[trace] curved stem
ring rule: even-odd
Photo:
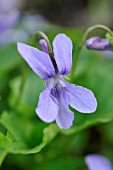
[[[52,49],[50,42],[48,38],[43,32],[39,31],[38,31],[34,33],[32,37],[31,44],[32,45],[36,40],[37,36],[41,36],[46,42],[48,47],[49,55],[52,59],[53,58]]]
[[[99,25],[95,25],[88,28],[85,33],[81,42],[78,47],[76,54],[76,57],[75,57],[73,62],[71,71],[70,75],[70,79],[71,77],[72,79],[75,72],[76,66],[78,62],[82,48],[90,33],[95,30],[98,29],[102,29],[106,31],[112,36],[113,36],[113,32],[107,27],[103,25],[97,24]]]

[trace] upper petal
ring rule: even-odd
[[[58,70],[61,75],[65,75],[69,73],[72,65],[72,42],[69,37],[68,37],[64,34],[58,34],[55,38],[53,42],[54,51],[55,59],[57,64]]]
[[[97,107],[97,102],[95,97],[91,90],[89,90],[83,87],[72,84],[66,83],[67,84],[66,87],[67,92],[69,96],[69,104],[78,111],[84,113],[90,113],[95,111]]]
[[[30,46],[23,43],[18,42],[17,45],[19,53],[21,54],[24,59],[29,65],[36,74],[37,74],[42,78],[46,80],[47,79],[55,76],[55,70],[52,63],[50,58],[48,54],[39,50],[35,48]]]
[[[74,118],[74,113],[73,112],[69,110],[68,105],[68,98],[64,90],[62,90],[59,96],[59,112],[56,119],[56,122],[61,129],[67,129],[71,127],[72,126],[72,122]]]
[[[94,154],[90,154],[92,155],[89,155],[85,157],[85,161],[89,169],[90,170],[113,170],[112,164],[111,164],[109,160],[104,157],[100,155]]]
[[[40,119],[48,123],[51,122],[53,122],[56,118],[58,114],[59,109],[59,105],[57,99],[55,97],[51,96],[51,88],[49,88],[45,90],[40,94],[39,101],[38,105],[36,109],[36,112]]]

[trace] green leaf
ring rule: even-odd
[[[2,148],[3,151],[1,161],[1,163],[3,159],[8,153],[19,154],[31,154],[35,153],[40,152],[42,148],[43,148],[55,138],[59,131],[59,129],[56,124],[51,124],[50,126],[46,127],[47,125],[39,121],[26,119],[27,118],[23,116],[15,112],[16,113],[9,112],[11,113],[4,112],[1,117],[0,123],[7,129],[7,135],[1,137],[3,138],[5,142]],[[9,142],[10,140],[10,144],[9,146]],[[6,142],[6,146],[5,144]],[[8,147],[8,151],[7,149]]]
[[[78,170],[78,169],[83,167],[84,165],[83,159],[79,158],[75,158],[71,157],[67,156],[69,157],[60,157],[56,159],[46,162],[40,166],[39,167],[40,170],[53,170],[51,169],[58,170],[56,169],[63,170]],[[36,170],[37,170],[37,168],[33,169]]]
[[[1,49],[0,47],[0,74],[3,73],[5,73],[9,71],[9,70],[13,70],[15,68],[21,64],[19,63],[23,63],[22,62],[21,56],[20,58],[18,51],[17,50],[16,44],[10,44],[12,45],[2,47]]]
[[[0,165],[1,165],[7,154],[8,154],[11,142],[10,141],[4,134],[0,132]]]
[[[10,84],[11,92],[9,98],[9,103],[11,107],[15,107],[22,111],[22,112],[26,112],[27,114],[32,112],[35,111],[36,105],[37,107],[38,99],[40,92],[44,90],[44,81],[40,78],[34,73],[31,70],[30,72],[29,70],[28,75],[26,71],[26,76],[23,84],[23,79],[24,77],[19,76],[11,80]]]

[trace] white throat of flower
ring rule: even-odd
[[[56,76],[51,78],[47,80],[46,81],[46,85],[47,89],[48,87],[52,89],[53,91],[57,91],[55,90],[60,91],[63,87],[67,86],[65,84],[65,82],[62,76],[57,74]]]

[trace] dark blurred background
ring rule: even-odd
[[[79,0],[29,0],[0,0],[0,25],[0,31],[7,31],[3,34],[5,35],[0,34],[0,45],[3,44],[20,41],[23,41],[23,37],[28,41],[29,38],[27,38],[29,33],[30,33],[30,37],[35,31],[40,30],[44,31],[42,32],[47,32],[49,26],[50,29],[53,26],[71,27],[78,28],[86,28],[95,24],[103,24],[111,28],[112,29],[113,22],[112,18],[112,14],[113,2],[112,0]],[[9,41],[6,37],[7,37],[10,36],[10,37]],[[7,30],[1,29],[1,28],[2,27],[3,27]],[[16,30],[14,29],[12,28],[16,28]]]
[[[68,0],[25,0],[24,4],[22,8],[22,11],[28,11],[37,12],[43,15],[44,15],[45,18],[54,23],[57,24],[64,26],[78,26],[76,27],[83,26],[87,26],[93,24],[101,23],[102,24],[112,25],[112,15],[113,1],[111,0]]]

